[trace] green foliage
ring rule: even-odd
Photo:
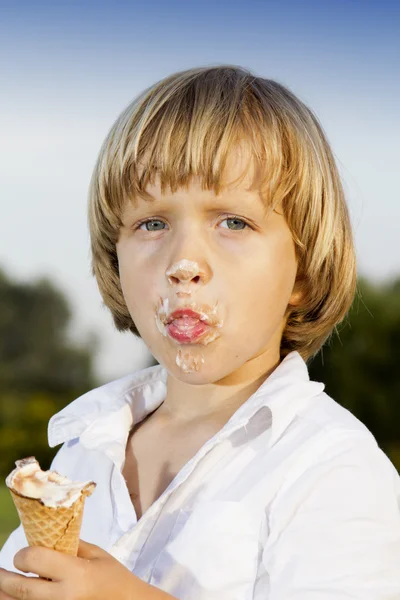
[[[34,455],[43,467],[48,468],[56,450],[49,449],[47,439],[47,427],[49,418],[68,403],[72,398],[65,396],[63,401],[61,399],[44,392],[34,392],[30,394],[18,395],[2,394],[0,398],[0,473],[3,478],[14,468],[16,460],[27,456]]]
[[[55,451],[47,447],[47,426],[49,418],[73,400],[96,385],[93,374],[93,343],[92,339],[84,345],[73,344],[68,338],[68,326],[72,315],[65,296],[46,279],[31,283],[13,282],[0,270],[0,478],[5,477],[14,466],[15,460],[34,454],[44,468],[49,466]]]
[[[0,550],[11,532],[18,527],[20,521],[9,491],[5,485],[0,484]]]
[[[70,393],[72,389],[83,390],[92,382],[92,362],[93,346],[88,342],[83,348],[69,343],[67,337],[67,327],[72,315],[66,299],[46,278],[33,283],[21,283],[12,281],[0,270],[0,393],[4,390],[25,393],[33,389],[58,394]]]
[[[337,331],[309,365],[310,377],[326,384],[326,392],[360,419],[373,433],[382,449],[386,452],[396,467],[400,470],[400,438],[399,434],[400,414],[400,388],[399,365],[400,331],[400,279],[380,285],[375,285],[360,277],[358,284],[358,293],[346,320],[338,327]]]

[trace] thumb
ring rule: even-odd
[[[107,552],[98,546],[84,541],[80,539],[79,541],[78,554],[78,558],[89,559],[87,560],[93,559],[104,558],[105,556],[109,556]]]

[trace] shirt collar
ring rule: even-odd
[[[48,431],[49,445],[52,447],[81,436],[88,428],[92,428],[99,419],[111,418],[114,413],[119,413],[121,409],[128,406],[131,412],[130,425],[140,421],[149,413],[156,409],[165,399],[167,388],[167,371],[160,365],[155,365],[138,371],[89,391],[72,402],[59,412],[52,416],[49,422]]]
[[[123,460],[121,450],[125,450],[126,443],[131,427],[160,406],[166,397],[168,371],[159,364],[139,371],[91,390],[71,403],[50,419],[48,430],[49,446],[53,447],[70,440],[80,437],[85,446],[98,449],[103,448],[106,453]],[[287,355],[284,359],[258,389],[234,414],[222,430],[226,435],[246,424],[255,413],[264,406],[268,407],[272,415],[271,434],[269,446],[273,445],[284,432],[297,413],[306,402],[323,391],[324,384],[310,380],[306,363],[298,352],[294,351]]]

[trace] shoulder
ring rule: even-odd
[[[290,494],[292,507],[296,498],[300,505],[311,494],[319,494],[319,498],[329,504],[332,499],[342,496],[347,499],[349,494],[362,501],[362,496],[368,496],[369,500],[381,497],[381,503],[390,502],[392,515],[398,512],[397,498],[400,497],[400,476],[392,462],[380,447],[373,433],[354,415],[323,391],[297,414],[293,427],[293,436],[298,440],[297,457],[292,463],[279,494],[280,499]]]
[[[293,424],[293,432],[301,442],[300,452],[304,449],[305,453],[309,455],[311,463],[322,460],[326,456],[360,451],[364,447],[377,454],[382,454],[374,435],[362,421],[355,416],[352,412],[341,405],[326,393],[324,391],[309,399],[297,412]]]
[[[302,441],[293,445],[294,458],[285,472],[284,480],[265,514],[267,527],[264,541],[263,560],[265,568],[270,575],[272,587],[278,596],[301,599],[305,593],[346,598],[362,592],[365,598],[389,598],[390,594],[400,589],[398,562],[400,547],[400,478],[394,466],[379,446],[373,434],[353,415],[325,394],[321,394],[299,413],[293,428],[293,438]],[[296,577],[286,575],[295,572]]]
[[[354,485],[362,481],[369,493],[373,493],[373,489],[379,485],[394,497],[400,494],[400,476],[393,464],[380,447],[373,433],[353,414],[324,392],[310,399],[298,412],[282,442],[287,444],[287,451],[291,453],[291,458],[288,462],[284,481],[278,497],[282,497],[289,491],[301,501],[314,486],[327,486],[332,485],[346,494],[345,486]],[[347,475],[353,478],[353,482],[347,480]]]
[[[319,429],[323,430],[327,433],[332,433],[341,431],[351,433],[359,433],[373,440],[375,439],[371,431],[349,410],[344,407],[325,392],[323,391],[312,399],[298,416],[316,425]]]

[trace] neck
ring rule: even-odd
[[[194,385],[183,382],[169,374],[167,382],[167,395],[165,400],[158,412],[162,413],[164,417],[172,422],[190,423],[190,422],[222,419],[226,421],[236,412],[261,385],[280,363],[280,356],[270,356],[263,353],[259,356],[254,358],[243,365],[236,371],[216,382],[200,385]]]

